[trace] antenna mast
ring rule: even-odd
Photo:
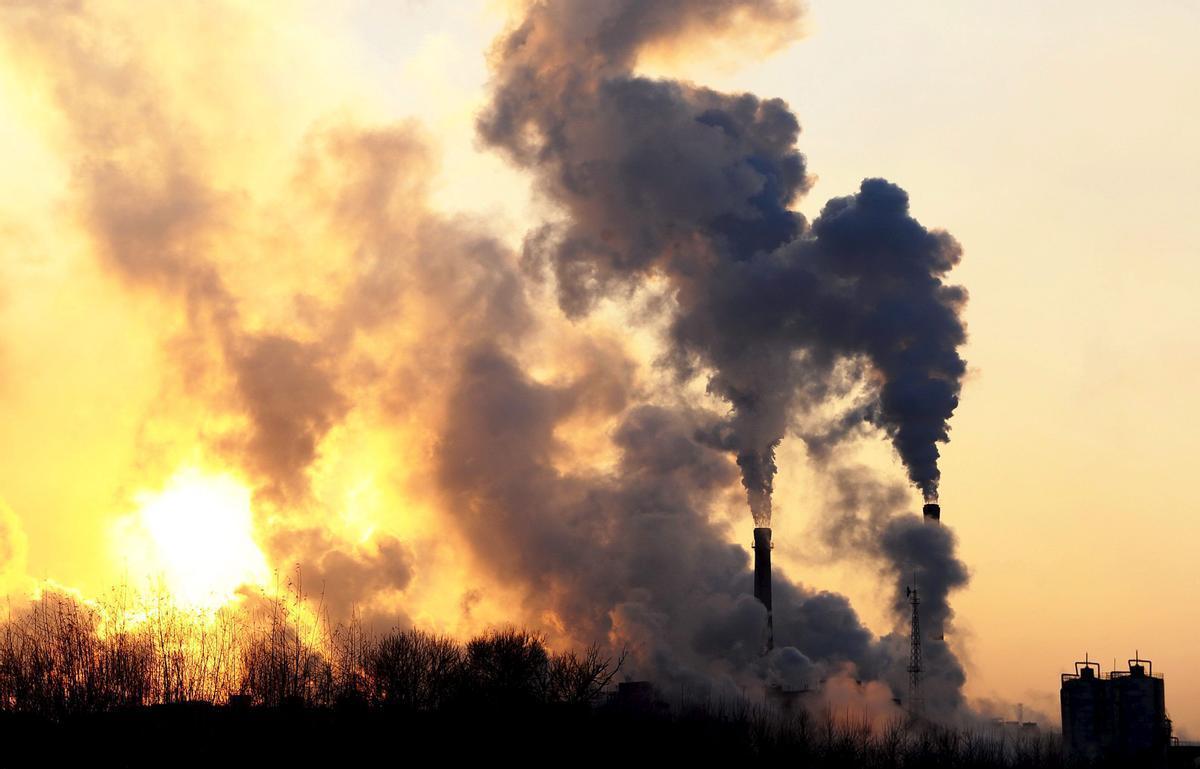
[[[910,717],[917,718],[923,713],[923,700],[921,694],[921,674],[923,670],[919,610],[920,601],[917,586],[916,573],[914,572],[913,586],[905,589],[912,609],[910,637],[910,658],[907,670],[909,677],[908,708]]]

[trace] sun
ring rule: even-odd
[[[140,492],[134,495],[135,511],[118,523],[118,547],[132,575],[164,584],[175,601],[184,606],[213,610],[231,601],[242,584],[266,585],[269,575],[266,559],[254,540],[250,491],[234,477],[226,474],[210,474],[191,466],[178,471],[160,490]]]

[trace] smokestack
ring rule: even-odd
[[[928,525],[940,525],[940,505],[936,503],[926,503],[923,507],[923,512],[924,522]],[[935,640],[944,641],[944,628],[941,620],[935,618],[929,622],[929,637]]]
[[[771,570],[772,531],[770,527],[755,527],[753,531],[754,537],[754,595],[765,607],[767,611],[767,627],[766,648],[769,652],[773,647],[773,626]]]

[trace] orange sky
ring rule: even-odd
[[[509,589],[480,574],[440,517],[426,444],[444,406],[437,383],[444,350],[464,333],[429,296],[417,255],[426,239],[485,228],[513,247],[548,211],[522,175],[476,143],[473,118],[487,99],[486,47],[505,22],[499,2],[390,3],[362,0],[342,3],[94,3],[83,18],[3,12],[0,39],[0,383],[0,588],[21,592],[46,579],[93,595],[122,580],[174,579],[175,591],[208,601],[316,551],[331,574],[386,573],[393,540],[417,552],[410,582],[373,582],[359,599],[456,633],[515,618]],[[1086,651],[1101,662],[1142,652],[1166,675],[1167,702],[1178,731],[1200,734],[1200,668],[1192,653],[1200,619],[1194,607],[1196,519],[1189,470],[1200,425],[1187,399],[1200,359],[1196,263],[1200,109],[1190,97],[1200,71],[1193,49],[1200,12],[1188,3],[906,3],[810,0],[804,41],[750,58],[747,43],[658,51],[641,70],[786,99],[803,124],[800,146],[819,181],[800,206],[807,214],[872,175],[902,183],[921,222],[952,231],[966,252],[952,278],[968,288],[969,376],[942,460],[944,520],[956,529],[973,581],[953,599],[959,622],[952,644],[968,661],[968,694],[1056,711],[1058,674]],[[284,332],[334,361],[350,402],[317,413],[330,420],[297,487],[269,484],[255,444],[244,412],[227,406],[240,384],[222,368],[265,337]],[[848,595],[871,628],[884,633],[890,621],[872,571],[824,559],[810,534],[828,490],[798,447],[784,442],[777,485],[776,561],[785,572]],[[653,320],[629,332],[630,306],[612,301],[586,320],[568,323],[542,294],[535,296],[535,339],[523,349],[523,363],[543,382],[571,381],[592,345],[610,345],[637,361],[640,387],[656,393],[669,385],[651,365],[660,345]],[[165,253],[198,252],[222,275],[225,294],[197,298],[120,257],[141,247],[156,222],[138,209],[176,217],[184,203],[196,209],[151,242]],[[353,279],[370,274],[371,247],[412,254],[412,274],[372,319]],[[604,468],[610,424],[579,419],[564,427],[565,462]],[[864,441],[857,452],[885,481],[906,482],[887,441]],[[188,548],[218,529],[227,555],[217,566],[187,568]],[[198,498],[222,514],[198,527],[187,509]],[[105,173],[100,157],[119,157],[125,177]],[[392,386],[419,364],[427,378]],[[388,213],[386,229],[364,211]]]

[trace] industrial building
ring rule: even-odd
[[[1061,700],[1064,750],[1069,760],[1090,763],[1101,762],[1126,764],[1150,769],[1167,766],[1168,747],[1171,743],[1171,723],[1166,711],[1163,677],[1153,674],[1152,663],[1136,655],[1128,661],[1128,671],[1114,671],[1102,676],[1099,664],[1089,659],[1075,663],[1075,673],[1062,673]]]

